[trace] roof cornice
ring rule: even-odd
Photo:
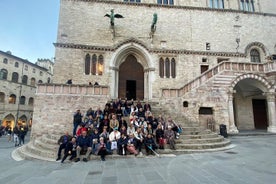
[[[252,12],[238,10],[232,9],[220,9],[205,7],[196,7],[190,6],[172,5],[167,5],[151,3],[142,3],[130,2],[118,1],[100,0],[65,0],[67,1],[71,1],[90,2],[95,2],[107,4],[114,4],[132,6],[136,6],[153,7],[171,9],[175,9],[192,10],[207,11],[226,12],[236,13],[245,14],[251,14],[265,16],[269,16],[276,17],[276,14],[270,13]]]

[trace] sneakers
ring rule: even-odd
[[[101,160],[104,161],[105,161],[105,158],[102,157]]]
[[[88,161],[87,158],[83,158],[83,161],[86,162]]]
[[[77,162],[81,161],[80,160],[80,158],[78,158],[74,161]]]
[[[57,161],[59,161],[61,159],[60,155],[56,160]]]
[[[141,152],[138,154],[141,156],[143,156],[143,153]]]

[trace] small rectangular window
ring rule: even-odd
[[[200,107],[199,112],[199,114],[210,115],[214,114],[213,113],[213,111],[211,107]]]

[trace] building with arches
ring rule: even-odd
[[[6,52],[0,51],[0,114],[1,126],[11,126],[12,130],[16,124],[27,126],[31,126],[35,97],[36,87],[37,83],[50,83],[52,79],[52,71],[38,65],[30,62],[26,60],[13,55],[11,52]],[[46,60],[39,60],[40,63],[49,63],[53,69],[53,62],[49,61],[45,59]]]
[[[42,108],[42,102],[55,107],[51,117],[42,116],[41,111],[35,112],[37,127],[34,137],[45,131],[50,126],[71,129],[72,113],[77,109],[84,111],[89,107],[103,107],[107,100],[120,98],[139,99],[157,103],[172,115],[189,121],[198,122],[202,126],[208,128],[208,122],[214,122],[214,128],[218,130],[219,124],[225,124],[229,133],[237,133],[242,130],[264,129],[270,132],[276,132],[275,91],[276,64],[275,60],[276,36],[276,3],[272,0],[200,0],[194,1],[148,0],[60,0],[60,13],[57,40],[55,44],[56,50],[53,84],[48,84],[39,85],[37,96],[37,109]],[[112,16],[112,12],[125,18],[111,19],[105,15]],[[52,123],[55,119],[58,123],[45,126],[50,117]],[[69,80],[73,82],[69,85],[64,84]],[[99,85],[91,87],[96,81]],[[59,102],[58,108],[54,102]]]

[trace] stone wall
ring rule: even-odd
[[[33,119],[32,134],[31,133],[32,140],[45,134],[61,135],[67,130],[71,135],[73,124],[73,115],[79,108],[84,115],[90,107],[95,110],[99,107],[103,109],[108,99],[107,92],[108,94],[108,87],[101,86],[95,87],[91,86],[67,85],[51,84],[46,85],[39,85],[36,95],[36,100]]]

